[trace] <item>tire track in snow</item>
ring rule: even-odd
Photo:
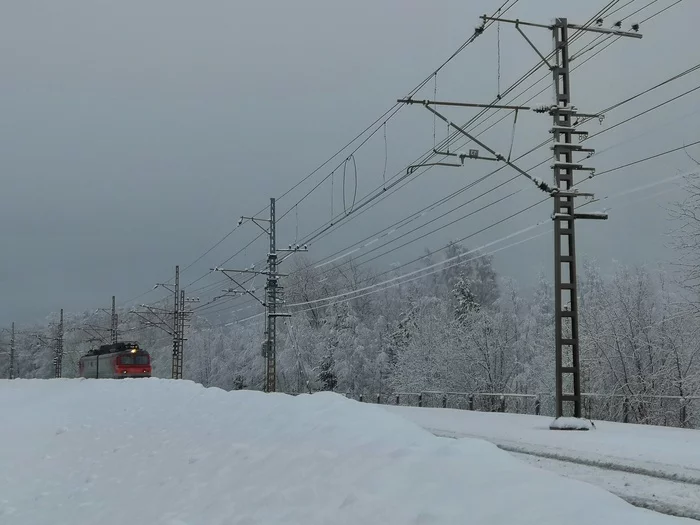
[[[530,445],[489,438],[476,434],[472,434],[429,428],[425,427],[426,430],[439,437],[457,438],[471,438],[489,441],[503,450],[510,452],[533,456],[608,470],[613,470],[655,478],[700,486],[700,473],[697,469],[676,467],[674,471],[670,466],[659,464],[653,467],[638,464],[618,458],[604,459],[596,459],[588,457],[576,456],[560,452],[551,452],[551,447],[545,449]]]
[[[663,464],[657,468],[647,467],[620,460],[586,458],[526,445],[500,440],[493,440],[477,435],[432,428],[424,428],[434,435],[453,439],[470,438],[489,441],[501,449],[531,465],[598,486],[619,497],[634,506],[673,516],[700,520],[700,473],[695,475],[697,469],[685,469],[681,471],[663,470]]]

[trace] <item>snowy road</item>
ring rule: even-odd
[[[400,407],[386,407],[391,411],[399,414],[441,437],[486,439],[526,463],[574,479],[592,484],[609,491],[634,505],[671,515],[700,519],[700,431],[598,422],[597,430],[581,433],[557,432],[546,430],[550,418],[507,414],[471,412],[467,411]]]
[[[553,459],[527,454],[512,452],[512,455],[529,464],[574,479],[586,482],[603,488],[634,505],[666,514],[700,520],[700,486],[690,483],[675,481],[634,473],[581,464],[563,460]]]

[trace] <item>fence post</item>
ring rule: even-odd
[[[396,405],[399,405],[400,403],[400,397],[398,393],[396,396]]]
[[[377,394],[377,404],[381,404],[381,394]]]
[[[469,394],[468,401],[469,399],[469,410],[473,411],[474,409],[474,396],[473,394]]]
[[[592,408],[593,398],[591,397],[587,397],[586,396],[584,405],[586,408],[587,419],[592,419]]]
[[[506,409],[506,403],[505,396],[503,395],[500,396],[501,401],[500,412],[505,413]]]
[[[363,394],[360,394],[359,397],[359,402],[363,402]]]
[[[540,415],[541,409],[540,399],[539,394],[537,394],[535,400],[535,415]]]
[[[423,405],[422,393],[419,393],[418,398],[418,407],[422,407]]]
[[[629,400],[626,396],[623,401],[623,422],[628,424],[629,420]]]
[[[687,425],[687,411],[686,402],[685,398],[681,397],[680,402],[680,423],[682,428],[685,428]]]
[[[442,398],[442,408],[447,408],[447,394],[445,393]]]

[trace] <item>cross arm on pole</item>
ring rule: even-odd
[[[282,264],[284,261],[293,255],[298,252],[308,252],[308,246],[305,244],[301,247],[298,245],[295,246],[289,245],[289,249],[276,249],[277,252],[285,253],[282,257],[278,262],[278,265]],[[282,274],[278,274],[276,275],[287,276]]]
[[[608,214],[604,212],[592,212],[588,213],[574,213],[574,219],[582,219],[603,220],[608,220]]]
[[[88,335],[93,339],[98,341],[105,342],[105,338],[98,333],[97,330],[90,328],[79,328],[77,329],[81,331]]]
[[[148,310],[151,314],[155,316],[163,323],[167,325],[167,321],[161,317],[162,314],[158,312],[156,310],[154,307],[144,304],[140,305]],[[163,314],[171,314],[167,310],[163,310]]]
[[[172,293],[175,293],[175,289],[170,286],[173,286],[168,283],[157,283],[154,287],[154,289],[160,287],[166,288],[166,289]]]
[[[87,340],[87,342],[96,342],[105,343],[106,341],[104,337],[100,336],[95,337],[96,334],[94,334],[85,329],[81,329],[79,330],[83,332],[89,336],[90,336]]]
[[[255,294],[248,290],[240,283],[233,277],[228,273],[230,270],[221,269],[216,267],[215,271],[220,271],[227,277],[237,285],[243,292],[252,297],[259,303],[263,306],[266,306],[265,302],[261,301]]]
[[[598,33],[616,35],[614,36],[628,37],[640,39],[644,36],[639,33],[635,32],[631,32],[609,29],[597,27],[592,27],[575,24],[568,24],[569,28],[577,30],[594,32]]]
[[[238,222],[239,227],[243,222],[245,220],[249,220],[255,224],[268,235],[270,234],[270,230],[259,223],[264,222],[270,223],[270,219],[255,217],[241,216]]]
[[[146,308],[155,313],[156,310],[160,311],[164,313],[171,313],[171,310],[165,309],[166,308],[161,308],[150,305],[144,304],[139,305],[144,308]]]
[[[439,112],[428,105],[424,105],[424,107],[453,128],[489,152],[497,159],[514,169],[537,185],[537,187],[546,192],[552,194],[557,190],[551,188],[548,184],[541,180],[533,178],[531,175],[516,165],[475,137],[458,125],[452,122]]]
[[[169,325],[159,318],[160,323],[155,323],[141,312],[133,311],[130,312],[137,316],[142,320],[146,322],[146,324],[151,326],[158,327],[169,335],[173,336],[173,332],[170,328]]]
[[[566,26],[569,28],[582,31],[586,31],[641,39],[643,35],[635,31],[635,32],[622,31],[617,29],[610,29],[599,27],[568,23]],[[544,28],[551,30],[557,25],[547,24],[542,24],[530,22],[526,22],[518,19],[509,19],[498,17],[491,17],[483,14],[481,17],[484,21],[493,21],[513,24],[517,26],[522,25]]]
[[[426,100],[417,100],[410,98],[406,99],[398,99],[397,102],[407,104],[416,104],[440,106],[468,107],[498,109],[517,110],[527,110],[532,109],[527,106],[505,105],[474,103],[442,101]]]
[[[459,157],[463,164],[464,159],[468,158],[473,159],[483,160],[498,161],[499,159],[495,157],[488,157],[480,156],[476,151],[478,150],[470,150],[469,154],[461,152],[456,153],[448,151],[440,151],[434,148],[432,152],[436,155],[445,156],[452,156]]]
[[[235,273],[243,273],[270,276],[285,277],[289,275],[285,274],[275,273],[274,274],[268,271],[260,271],[241,269],[226,269],[215,267],[217,268],[211,268],[211,271],[215,271]]]
[[[517,30],[527,42],[531,47],[538,55],[547,67],[552,71],[553,67],[545,57],[534,44],[527,36],[520,27],[520,23],[519,22],[515,24]]]
[[[518,19],[509,19],[498,17],[494,17],[483,15],[481,17],[483,21],[494,21],[514,24],[519,25],[523,25],[548,29],[552,30],[553,26],[552,25],[542,24],[522,21]]]
[[[277,248],[276,251],[279,252],[289,253],[302,252],[308,252],[308,248],[306,244],[304,244],[303,247],[298,246],[300,245],[293,246],[290,244],[288,249]]]

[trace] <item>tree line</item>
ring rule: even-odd
[[[449,392],[547,394],[554,391],[554,316],[552,284],[541,273],[534,287],[524,293],[513,280],[497,275],[491,256],[477,256],[457,243],[438,253],[426,253],[419,264],[427,267],[449,258],[445,269],[412,281],[330,305],[318,300],[379,282],[372,270],[348,261],[320,270],[308,260],[296,259],[296,266],[284,283],[288,304],[307,303],[293,316],[278,323],[278,390],[292,393],[327,390],[359,395],[431,391]],[[674,235],[681,270],[619,265],[611,275],[605,275],[593,261],[584,259],[579,267],[579,294],[582,391],[597,395],[598,414],[618,420],[624,398],[630,421],[652,424],[698,424],[700,383],[700,323],[697,300],[700,254],[694,241],[700,232],[694,211],[700,204],[700,185],[695,175],[687,179],[688,198],[675,206],[679,226]],[[235,324],[194,316],[185,347],[184,378],[228,390],[263,388],[263,317]],[[16,374],[20,377],[53,377],[52,327],[26,327],[16,337]],[[122,312],[120,328],[123,339],[137,339],[152,355],[155,376],[170,377],[171,342],[169,336]],[[76,376],[78,357],[97,343],[78,330],[65,333],[64,376]],[[94,313],[67,314],[65,327],[94,323]],[[7,378],[8,359],[0,359],[0,374]]]

